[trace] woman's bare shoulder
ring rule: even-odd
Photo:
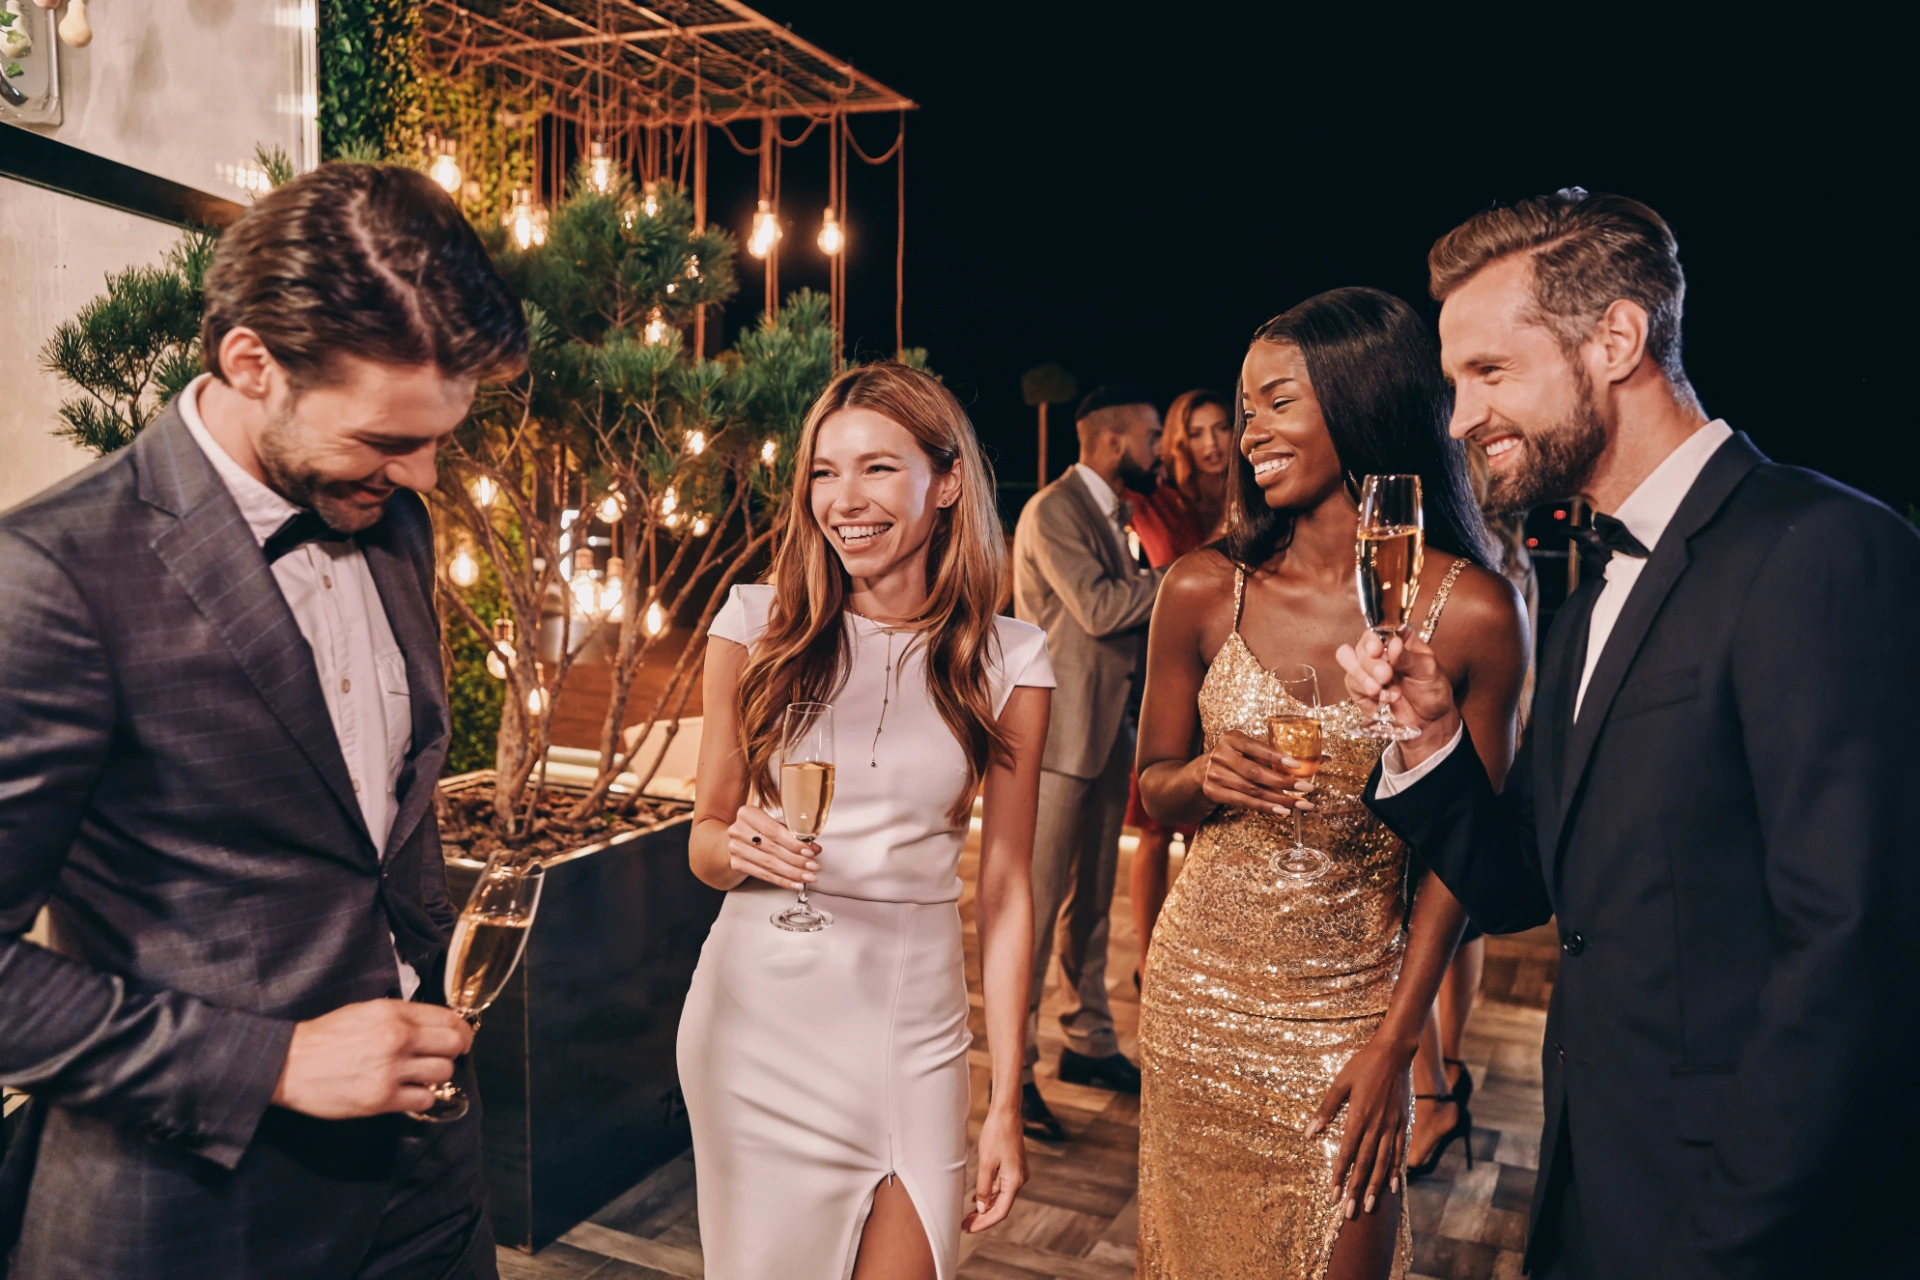
[[[1235,567],[1225,554],[1212,547],[1204,547],[1179,557],[1169,567],[1160,589],[1161,597],[1184,606],[1201,604],[1215,598],[1223,589],[1230,599],[1235,575]]]
[[[1435,633],[1436,648],[1454,650],[1472,658],[1499,652],[1520,641],[1524,649],[1525,608],[1514,585],[1501,574],[1471,564],[1464,568],[1453,586]]]

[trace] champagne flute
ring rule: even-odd
[[[491,856],[456,923],[445,968],[444,991],[448,1007],[466,1019],[477,1031],[481,1013],[497,999],[520,962],[538,906],[544,879],[544,864],[523,852],[500,849]],[[426,1111],[407,1113],[415,1120],[446,1123],[466,1115],[470,1104],[463,1090],[449,1081],[432,1086],[435,1101]]]
[[[1414,475],[1369,475],[1364,480],[1356,542],[1356,581],[1361,608],[1367,624],[1384,644],[1407,635],[1419,586],[1424,550],[1424,523],[1420,478]],[[1355,725],[1350,733],[1363,738],[1402,741],[1418,736],[1418,731],[1396,722],[1387,703],[1381,702],[1373,720]]]
[[[1324,755],[1316,670],[1311,665],[1299,664],[1276,673],[1276,679],[1289,699],[1299,707],[1267,718],[1269,742],[1273,749],[1295,760],[1301,767],[1295,777],[1310,778],[1318,772]],[[1273,853],[1269,866],[1276,873],[1302,882],[1318,878],[1331,867],[1331,859],[1325,852],[1303,845],[1300,810],[1293,809],[1293,846]]]
[[[785,713],[784,742],[779,777],[781,814],[788,828],[803,842],[816,841],[824,826],[833,796],[835,776],[833,710],[829,704],[804,702],[791,704]],[[817,932],[833,925],[833,915],[810,904],[804,880],[799,891],[797,904],[771,916],[772,923],[785,931]]]

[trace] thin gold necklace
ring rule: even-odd
[[[889,628],[882,625],[882,633],[886,638],[886,648],[885,671],[883,677],[883,703],[875,734],[870,749],[870,768],[877,768],[877,748],[878,740],[883,731],[893,685],[892,675],[893,667],[892,642],[897,631],[904,628]]]

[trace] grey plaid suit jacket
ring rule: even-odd
[[[1147,628],[1164,570],[1141,571],[1077,470],[1070,469],[1025,504],[1017,523],[1013,546],[1013,602],[1015,617],[1044,628],[1056,679],[1043,768],[1083,779],[1099,776],[1126,721],[1128,701],[1143,662]]]
[[[375,1233],[406,1121],[323,1122],[268,1106],[296,1020],[399,991],[388,935],[423,978],[435,973],[452,921],[431,798],[448,742],[448,715],[432,599],[432,538],[424,503],[404,491],[360,541],[405,660],[413,701],[413,747],[399,786],[398,816],[385,849],[375,847],[358,809],[306,643],[239,509],[171,405],[128,447],[0,517],[0,1080],[33,1094],[45,1120],[14,1258],[14,1278],[349,1276]],[[52,949],[22,940],[43,903],[51,909]]]

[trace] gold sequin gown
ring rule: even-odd
[[[1322,711],[1324,763],[1316,778],[1315,813],[1303,816],[1303,841],[1330,854],[1334,866],[1318,880],[1293,882],[1269,869],[1273,852],[1292,843],[1292,819],[1222,807],[1203,823],[1158,921],[1143,976],[1140,1033],[1143,1081],[1141,1108],[1139,1274],[1144,1280],[1321,1280],[1344,1218],[1329,1192],[1346,1113],[1311,1141],[1302,1136],[1339,1069],[1371,1039],[1388,1006],[1406,946],[1406,847],[1366,810],[1359,796],[1385,744],[1348,734],[1360,712],[1347,701]],[[1231,729],[1265,742],[1267,716],[1300,709],[1252,654],[1238,631],[1244,577],[1236,576],[1234,627],[1207,672],[1197,699],[1207,749]],[[1392,1280],[1408,1274],[1412,1244],[1403,1198]],[[1422,636],[1430,634],[1458,566],[1443,585]]]

